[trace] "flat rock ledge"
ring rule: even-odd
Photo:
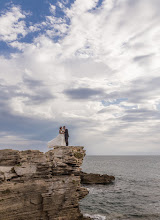
[[[110,176],[106,174],[102,174],[104,175],[90,173],[80,172],[81,182],[83,184],[105,184],[103,185],[108,184],[110,184],[114,182],[115,178],[114,176]]]

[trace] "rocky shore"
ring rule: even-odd
[[[85,197],[88,193],[87,189],[81,186],[81,182],[87,184],[100,183],[104,184],[111,183],[114,179],[114,177],[105,176],[104,178],[97,174],[86,174],[82,172],[80,167],[83,161],[85,155],[85,151],[83,147],[77,147],[71,146],[69,147],[57,147],[45,153],[35,150],[20,151],[12,150],[0,150],[0,219],[3,220],[77,220],[87,220],[79,210],[79,200]]]

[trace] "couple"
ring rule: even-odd
[[[59,128],[59,135],[55,138],[48,142],[48,147],[51,148],[55,146],[68,146],[68,138],[69,136],[68,129],[64,128],[66,127],[64,125],[62,129],[62,127]]]

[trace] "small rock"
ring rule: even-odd
[[[114,183],[112,182],[116,179],[115,178],[114,176],[110,176],[106,174],[103,175],[90,173],[80,172],[81,182],[81,183],[86,184],[107,184]]]

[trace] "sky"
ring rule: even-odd
[[[0,149],[10,148],[19,150],[34,149],[48,151],[47,142],[58,135],[59,126],[64,125],[69,129],[70,138],[69,145],[84,146],[88,155],[160,155],[160,149],[160,40],[160,0],[154,0],[45,0],[0,0]]]

